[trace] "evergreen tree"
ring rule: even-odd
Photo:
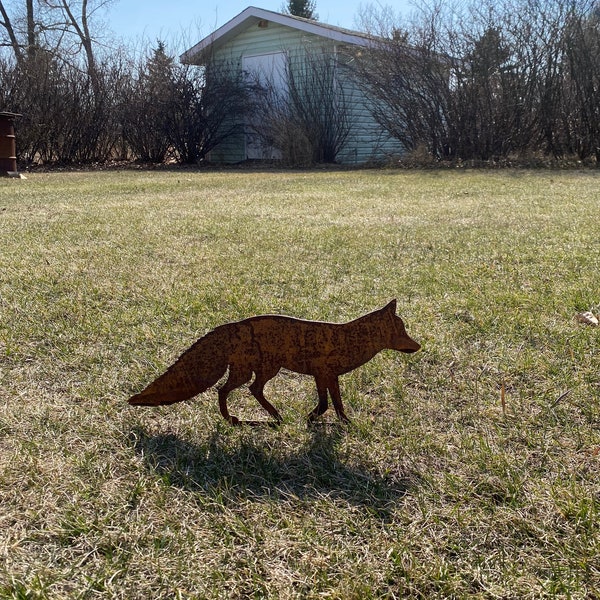
[[[284,12],[294,16],[300,17],[313,20],[317,20],[318,16],[315,11],[316,9],[316,0],[288,0],[287,4],[284,8]]]
[[[152,98],[153,102],[159,105],[167,105],[172,97],[172,89],[175,67],[174,58],[167,53],[166,46],[163,41],[157,39],[157,47],[152,49],[152,54],[147,60],[145,68],[142,73],[141,77],[146,86],[148,95]]]
[[[165,159],[170,145],[169,137],[170,133],[168,124],[173,107],[175,68],[174,58],[167,54],[165,44],[159,40],[145,62],[139,65],[137,77],[132,78],[131,87],[124,96],[123,113],[124,117],[123,134],[126,141],[131,147],[135,155],[144,161],[160,163]]]

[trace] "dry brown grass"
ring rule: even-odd
[[[0,181],[0,598],[551,598],[594,598],[600,589],[598,330],[575,323],[575,312],[598,308],[598,174],[570,172],[365,172],[327,173],[95,173],[35,174],[26,181]],[[193,401],[159,409],[134,409],[125,402],[209,327],[264,311],[343,321],[382,305],[395,296],[410,333],[423,344],[423,352],[409,357],[386,351],[341,381],[353,427],[341,430],[334,421],[307,431],[303,421],[315,397],[313,381],[290,374],[279,375],[265,390],[286,419],[281,428],[232,429],[219,418],[214,391]],[[263,416],[243,392],[233,395],[241,414]]]

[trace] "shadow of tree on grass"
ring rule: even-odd
[[[395,502],[404,496],[419,483],[419,475],[399,467],[382,474],[375,467],[355,458],[350,463],[341,457],[340,442],[346,433],[338,426],[321,425],[311,429],[306,443],[286,449],[282,441],[262,436],[243,435],[232,440],[232,436],[224,436],[217,431],[209,435],[204,443],[191,443],[174,434],[149,435],[141,428],[133,429],[130,434],[136,451],[142,456],[147,469],[160,475],[167,484],[218,499],[225,504],[242,500],[258,501],[262,500],[313,499],[325,496],[363,506],[385,518]]]

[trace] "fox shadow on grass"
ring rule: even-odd
[[[242,436],[233,443],[216,430],[202,443],[193,443],[173,434],[148,435],[142,428],[133,429],[130,435],[136,451],[142,456],[146,468],[160,476],[166,484],[217,499],[224,503],[240,501],[285,500],[296,497],[303,500],[325,496],[344,500],[355,505],[363,505],[385,519],[394,503],[419,484],[419,476],[399,465],[382,474],[373,466],[355,458],[350,465],[342,458],[339,444],[346,434],[344,429],[336,425],[321,425],[310,428],[306,443],[289,452],[284,452],[279,442],[263,437]]]

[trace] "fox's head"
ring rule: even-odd
[[[389,344],[388,348],[407,353],[412,353],[417,351],[421,348],[420,344],[407,335],[403,321],[396,313],[397,302],[395,298],[381,310],[387,326],[389,334]]]

